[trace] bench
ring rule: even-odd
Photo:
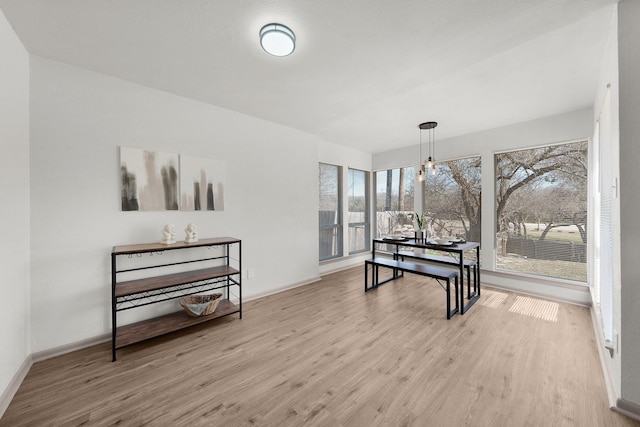
[[[447,308],[447,319],[450,319],[452,315],[459,311],[458,271],[429,265],[406,262],[401,260],[378,257],[365,260],[365,292],[375,288],[382,284],[399,277],[398,272],[406,272],[425,276],[446,282],[446,287],[442,287],[446,290]],[[379,281],[379,267],[389,268],[393,270],[393,276],[382,282]],[[452,279],[454,283],[455,293],[455,308],[451,310],[450,290],[450,286]],[[369,287],[368,274],[368,270],[371,265],[372,278],[371,285]]]
[[[458,268],[459,266],[459,260],[453,257],[444,255],[444,256],[422,253],[418,253],[411,251],[399,251],[395,253],[403,262],[406,257],[426,262],[448,265]],[[467,279],[468,295],[471,295],[471,268],[473,268],[473,276],[474,292],[477,292],[478,275],[477,264],[476,260],[471,260],[465,259],[463,263],[467,273]]]

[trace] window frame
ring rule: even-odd
[[[320,262],[343,257],[344,252],[343,243],[344,241],[343,222],[343,166],[323,162],[319,162],[318,167],[319,178],[318,182],[319,196],[318,214],[319,240],[319,260]],[[323,224],[320,220],[321,204],[320,200],[322,193],[321,167],[328,166],[336,169],[336,195],[337,199],[336,214],[336,218],[334,224]],[[335,249],[330,256],[323,257],[322,244],[323,246],[323,232],[332,230],[333,239],[332,246]]]
[[[481,244],[482,236],[482,204],[481,200],[484,170],[485,169],[482,154],[470,154],[468,155],[442,160],[438,160],[437,165],[437,170],[436,175],[440,174],[442,165],[448,162],[472,159],[477,159],[480,163],[479,172],[480,170],[480,196],[479,194],[480,203],[477,214],[479,216],[480,220],[478,224],[480,238],[476,239]],[[429,208],[427,190],[428,183],[431,175],[426,173],[425,180],[421,182],[421,192],[422,196],[421,207],[421,212],[428,212]],[[465,238],[470,239],[466,235]]]
[[[497,188],[498,172],[498,155],[531,150],[542,149],[549,147],[560,146],[580,143],[584,143],[587,149],[585,160],[588,165],[592,155],[592,142],[590,138],[578,138],[572,140],[528,146],[498,151],[493,151],[493,182],[494,196],[492,201],[494,214],[493,219],[495,230],[493,261],[493,272],[500,274],[525,277],[540,280],[544,280],[550,283],[561,283],[576,284],[582,286],[589,286],[589,277],[592,267],[591,263],[592,261],[588,255],[589,247],[589,243],[592,239],[592,233],[589,224],[593,219],[591,202],[590,204],[591,190],[589,187],[589,182],[592,178],[593,172],[588,166],[586,170],[587,174],[585,180],[585,199],[584,206],[586,213],[586,223],[584,229],[587,241],[585,244],[584,256],[585,262],[585,276],[584,280],[567,277],[563,277],[526,271],[505,269],[498,266],[500,254],[500,246],[498,240],[498,235],[500,231],[498,223],[500,219],[498,217],[498,192]]]
[[[347,237],[349,248],[352,246],[351,235],[351,228],[364,227],[364,248],[355,250],[349,249],[349,255],[354,255],[356,254],[370,251],[371,247],[371,214],[370,203],[371,199],[370,194],[370,173],[371,172],[354,168],[348,168],[347,173],[347,183],[349,190],[351,187],[352,172],[360,172],[364,174],[364,203],[365,207],[364,214],[365,222],[348,222],[347,227],[348,232]],[[350,200],[351,195],[347,194],[347,215],[349,215],[351,211]]]
[[[405,209],[409,208],[410,209],[403,212],[408,212],[413,217],[416,207],[416,183],[417,181],[415,173],[416,169],[415,165],[404,165],[406,166],[401,166],[381,169],[373,171],[373,208],[372,213],[373,219],[372,224],[374,228],[375,232],[372,230],[372,235],[380,238],[379,233],[378,212],[401,212],[396,210],[378,211],[378,174],[382,172],[388,173],[390,171],[405,169],[405,182],[411,182],[413,191],[411,198],[412,202],[409,206],[405,206]],[[386,189],[385,191],[385,198],[386,196]]]

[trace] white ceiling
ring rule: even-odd
[[[435,136],[439,139],[585,108],[592,105],[616,0],[161,0],[0,0],[0,7],[30,53],[52,59],[261,118],[314,134],[325,140],[373,153],[418,144],[418,124],[425,121],[439,121]],[[296,33],[297,45],[294,54],[279,59],[261,51],[257,34],[263,25],[272,22],[284,23]]]

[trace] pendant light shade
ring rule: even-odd
[[[294,51],[296,38],[292,30],[282,24],[272,23],[264,26],[260,31],[260,42],[263,49],[269,54],[280,57],[289,55]]]

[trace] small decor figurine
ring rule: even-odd
[[[162,239],[161,244],[163,244],[167,245],[176,243],[175,238],[175,226],[172,224],[167,224],[163,227],[162,234]]]
[[[197,225],[192,223],[189,223],[185,229],[185,243],[193,243],[198,241]]]

